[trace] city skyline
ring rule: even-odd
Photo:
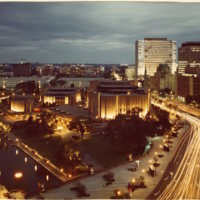
[[[65,62],[72,63],[125,63],[130,64],[135,63],[135,41],[147,37],[166,37],[177,42],[177,49],[182,42],[199,40],[198,35],[200,28],[197,26],[200,15],[199,11],[200,3],[148,3],[126,2],[89,2],[41,3],[1,3],[0,11],[1,13],[0,26],[1,34],[0,39],[1,43],[0,56],[0,62],[19,62],[22,58],[32,62],[56,62],[61,63]]]

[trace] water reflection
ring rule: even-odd
[[[25,191],[29,197],[32,194],[38,193],[42,190],[46,189],[47,188],[54,187],[60,185],[61,183],[57,178],[52,175],[45,169],[37,163],[30,157],[27,155],[21,150],[15,146],[9,144],[8,140],[2,136],[0,136],[1,139],[0,142],[0,184],[4,185],[8,190],[12,190],[17,189]],[[16,173],[22,173],[22,176],[20,178],[16,178]]]

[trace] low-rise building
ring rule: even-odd
[[[136,107],[139,107],[143,109],[143,114],[146,115],[150,108],[150,91],[147,91],[142,88],[138,88],[135,84],[135,82],[127,81],[94,81],[90,83],[90,87],[88,89],[88,97],[89,103],[88,101],[89,112],[97,117],[102,118],[110,119],[115,118],[116,115],[121,114],[125,114],[129,111]]]
[[[31,95],[15,95],[11,97],[10,104],[10,108],[12,111],[21,113],[26,112],[32,112],[34,103],[34,97]]]
[[[52,104],[54,103],[58,105],[68,104],[72,105],[76,103],[81,101],[81,96],[80,91],[75,88],[52,88],[47,91],[43,93],[42,98],[42,102],[45,103]]]

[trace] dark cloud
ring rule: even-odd
[[[0,3],[0,62],[14,62],[18,61],[22,58],[32,61],[48,62],[107,63],[134,63],[134,44],[136,40],[146,37],[168,37],[169,39],[176,40],[178,47],[184,40],[199,40],[200,26],[199,27],[200,11],[200,3],[147,3],[125,2],[83,2],[47,3],[26,3]]]

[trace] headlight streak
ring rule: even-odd
[[[200,120],[186,113],[182,113],[177,111],[177,114],[180,115],[184,116],[187,121],[191,124],[191,130],[186,133],[190,135],[190,136],[185,153],[177,170],[171,182],[159,196],[158,199],[162,200],[165,199],[198,199],[200,196],[200,168],[198,167],[200,163]],[[179,150],[175,149],[176,156],[175,159],[176,160],[181,148]],[[161,105],[162,109],[165,106]],[[186,138],[186,135],[183,140],[183,142]]]

